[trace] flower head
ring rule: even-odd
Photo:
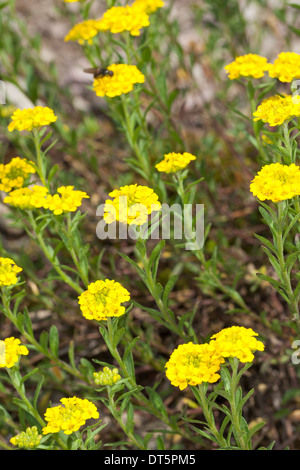
[[[35,185],[31,187],[27,187],[16,189],[12,191],[5,197],[3,202],[17,208],[24,209],[30,209],[30,210],[43,207],[45,202],[45,198],[49,190],[43,186]]]
[[[18,267],[12,259],[8,258],[0,257],[0,286],[8,286],[13,285],[17,283],[17,277],[18,273],[22,271],[22,268]]]
[[[165,366],[166,368],[166,375],[173,385],[179,387],[181,391],[189,385],[195,386],[204,382],[213,383],[217,381],[220,377],[219,373],[220,367],[224,360],[215,344],[208,343],[200,344],[189,343],[180,345],[174,350]]]
[[[283,165],[279,163],[272,163],[274,164],[265,165],[258,173],[252,181],[250,185],[250,190],[253,194],[255,196],[262,201],[266,199],[276,202],[293,198],[295,196],[300,195],[300,167],[293,164],[289,165]]]
[[[43,207],[52,211],[56,215],[62,214],[64,212],[71,212],[76,211],[81,204],[83,198],[90,198],[86,193],[82,191],[74,190],[74,186],[62,186],[57,189],[57,194],[51,195],[47,195],[43,203]]]
[[[94,380],[96,384],[96,385],[107,386],[111,386],[113,385],[121,379],[121,377],[117,368],[110,369],[109,367],[104,367],[102,372],[95,372],[94,375]]]
[[[282,82],[290,82],[296,78],[300,78],[300,55],[296,53],[292,52],[283,52],[278,55],[278,58],[274,62],[274,64],[270,64],[269,69],[269,73],[270,77],[274,78],[278,78]]]
[[[225,358],[230,357],[236,357],[242,362],[252,362],[254,358],[253,352],[258,351],[264,351],[264,344],[254,337],[259,335],[250,328],[235,326],[228,328],[226,328],[211,337],[211,344],[215,341],[220,350],[221,355]]]
[[[264,76],[265,72],[269,69],[269,65],[266,58],[260,56],[255,54],[245,54],[247,55],[237,57],[234,61],[224,67],[226,72],[229,74],[229,79],[237,79],[241,77],[251,77],[256,79]]]
[[[183,154],[179,153],[175,153],[173,152],[164,155],[164,160],[155,165],[156,169],[161,172],[170,173],[174,173],[183,169],[187,167],[190,162],[191,161],[196,159],[196,157],[188,152],[184,152]]]
[[[12,120],[8,127],[8,131],[12,131],[16,129],[20,131],[26,130],[27,131],[32,131],[33,128],[37,128],[48,125],[53,122],[57,121],[57,116],[55,116],[53,110],[47,107],[37,106],[33,108],[22,109],[24,110],[18,109],[13,113],[11,118]]]
[[[140,29],[141,29],[150,25],[149,18],[145,11],[142,9],[131,6],[125,5],[127,6],[121,6],[113,7],[106,11],[103,16],[99,21],[99,30],[105,31],[109,31],[112,33],[120,33],[125,31],[129,31],[131,35],[136,36],[140,36]]]
[[[130,294],[121,284],[113,280],[99,280],[89,285],[87,290],[82,293],[79,297],[79,303],[83,316],[88,319],[98,321],[105,320],[109,317],[119,317],[125,313],[125,307],[121,305],[122,303],[130,300]]]
[[[145,79],[144,75],[138,69],[135,65],[119,64],[112,64],[107,67],[107,69],[113,72],[113,76],[107,75],[101,77],[97,77],[94,79],[93,88],[97,96],[103,97],[101,96],[113,97],[128,93],[133,89],[134,84],[139,83],[144,83]]]
[[[148,14],[150,14],[154,12],[159,8],[161,8],[164,6],[164,2],[161,0],[135,0],[132,5],[132,7],[139,8],[146,12]]]
[[[27,160],[19,157],[15,157],[7,164],[0,164],[0,190],[7,192],[11,191],[13,187],[14,188],[21,188],[23,185],[29,174],[35,173],[35,169],[33,165]]]
[[[156,193],[150,188],[146,186],[140,186],[136,184],[121,187],[120,189],[112,191],[109,195],[114,199],[112,200],[106,200],[104,208],[104,219],[107,224],[117,221],[130,225],[142,225],[147,222],[149,214],[160,209],[161,206]]]
[[[20,355],[28,355],[29,352],[26,346],[22,345],[20,340],[13,337],[8,337],[4,341],[0,341],[0,368],[11,368],[18,362]]]
[[[92,45],[92,38],[98,34],[99,30],[99,20],[89,19],[75,25],[69,32],[65,37],[65,41],[77,41],[81,45],[87,42]]]
[[[277,95],[264,99],[257,109],[253,114],[254,117],[254,121],[263,120],[261,121],[266,122],[271,126],[275,126],[280,125],[284,122],[296,116],[300,116],[300,104],[295,101],[291,95],[285,95],[283,96]]]
[[[47,409],[44,415],[48,425],[42,429],[43,434],[55,433],[62,431],[67,435],[71,434],[79,429],[87,420],[92,418],[97,419],[99,418],[99,414],[95,405],[87,399],[82,399],[75,396],[70,398],[63,398],[59,401],[63,404]]]
[[[26,448],[31,449],[37,447],[40,443],[42,436],[38,434],[38,431],[36,426],[31,426],[33,427],[27,427],[25,431],[23,431],[19,434],[11,438],[10,441],[13,445],[17,446],[20,448]]]

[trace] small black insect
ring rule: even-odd
[[[102,78],[106,76],[110,76],[111,77],[113,76],[113,72],[112,71],[107,69],[108,68],[96,67],[94,68],[88,68],[84,69],[84,72],[93,74],[94,78]]]

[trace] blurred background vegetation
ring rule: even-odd
[[[299,373],[290,361],[291,333],[287,325],[288,313],[286,306],[269,284],[256,278],[255,271],[267,273],[271,268],[253,233],[269,236],[260,216],[257,203],[249,192],[249,183],[259,168],[256,149],[251,140],[252,130],[251,122],[241,118],[236,109],[250,117],[249,103],[243,86],[227,78],[223,67],[239,55],[256,53],[266,57],[271,63],[282,50],[300,53],[300,5],[282,0],[176,0],[165,4],[172,10],[156,12],[152,41],[153,50],[145,49],[143,59],[153,76],[153,93],[157,95],[158,104],[146,115],[154,145],[149,149],[153,164],[162,158],[163,153],[174,150],[190,152],[198,156],[189,179],[204,177],[197,190],[197,203],[205,204],[205,224],[212,226],[204,249],[211,266],[204,272],[190,252],[167,245],[160,262],[159,278],[163,284],[176,272],[180,278],[171,296],[172,307],[178,315],[198,309],[194,321],[195,332],[203,339],[224,327],[239,324],[258,330],[266,343],[266,351],[248,373],[244,386],[256,390],[246,409],[248,423],[266,418],[267,423],[260,435],[260,445],[276,440],[275,448],[300,448],[300,402]],[[0,75],[6,86],[6,104],[0,106],[1,161],[5,162],[17,155],[26,157],[26,152],[30,152],[30,143],[20,135],[6,131],[12,108],[42,104],[54,109],[59,118],[54,126],[57,143],[49,152],[49,159],[59,167],[58,177],[61,184],[71,184],[90,194],[90,200],[82,206],[87,215],[82,226],[82,240],[90,245],[92,267],[96,279],[100,274],[121,280],[138,302],[151,308],[153,301],[127,263],[118,255],[118,251],[133,257],[134,242],[129,241],[99,240],[96,235],[96,209],[115,187],[144,180],[128,165],[130,150],[106,101],[95,96],[91,89],[91,79],[83,70],[88,64],[80,45],[63,41],[73,23],[79,21],[78,4],[65,4],[61,1],[9,0],[0,4]],[[84,366],[89,367],[87,359],[96,358],[109,361],[105,347],[99,340],[98,328],[78,315],[76,299],[65,286],[57,285],[50,267],[17,223],[12,223],[8,209],[1,203],[0,210],[1,247],[18,258],[28,277],[26,302],[37,333],[49,322],[57,325],[60,332],[62,354],[72,338]],[[178,342],[176,336],[155,323],[141,308],[133,307],[129,322],[130,334],[139,335],[149,347],[148,351],[136,349],[137,375],[141,384],[151,385],[162,376],[164,363]],[[186,406],[186,398],[165,384],[161,392],[171,411],[176,412]],[[45,402],[68,387],[59,371],[54,370],[52,384],[43,398]],[[106,2],[95,0],[89,14],[99,16],[107,7]],[[12,325],[0,317],[0,327],[6,337],[14,333]],[[117,438],[113,423],[105,429],[108,443]],[[211,267],[217,269],[219,285],[211,281]],[[109,56],[111,45],[104,35],[102,46]],[[144,93],[143,106],[146,111],[152,95]],[[145,426],[142,414],[137,425]],[[158,181],[154,178],[153,185],[159,191]],[[282,91],[291,91],[281,86]]]

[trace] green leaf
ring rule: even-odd
[[[135,270],[142,280],[146,279],[145,278],[145,275],[143,271],[138,265],[136,262],[126,255],[120,252],[118,252],[120,256],[130,264]]]
[[[133,433],[134,429],[134,408],[132,403],[130,402],[129,401],[127,408],[127,415],[126,428],[126,432],[129,433]]]
[[[124,335],[125,331],[125,328],[123,327],[119,329],[115,332],[113,339],[113,347],[116,348]]]
[[[231,385],[231,376],[227,368],[225,367],[221,367],[220,373],[221,379],[222,380],[224,384],[225,390],[228,393],[230,391]]]
[[[163,303],[166,307],[168,304],[169,296],[175,285],[178,279],[178,275],[172,275],[165,286],[162,298]]]
[[[166,417],[168,417],[168,414],[166,410],[165,406],[161,397],[153,388],[146,386],[145,388],[149,396],[152,403],[159,412]]]
[[[274,252],[275,255],[276,253],[276,252],[275,248],[269,240],[262,236],[255,234],[254,235],[257,239],[261,241],[262,244],[266,245],[269,249],[269,250]]]
[[[287,5],[300,10],[300,5],[295,3],[290,3]]]
[[[57,327],[54,325],[52,325],[50,329],[49,336],[49,343],[50,349],[52,353],[55,357],[58,357],[59,343],[59,337]]]

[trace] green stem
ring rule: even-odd
[[[136,438],[134,434],[126,429],[126,425],[124,423],[120,414],[116,408],[116,406],[109,386],[107,389],[109,404],[109,409],[112,415],[116,420],[125,434],[127,435],[130,440],[138,449],[143,450],[147,450],[147,448],[142,445],[141,444]]]
[[[211,407],[209,405],[209,401],[206,395],[206,384],[200,383],[202,384],[198,385],[198,390],[199,394],[197,394],[199,398],[202,411],[208,425],[210,431],[214,437],[220,448],[226,448],[227,446],[226,440],[224,438],[219,432],[216,426]]]
[[[275,240],[277,255],[278,260],[280,268],[282,284],[290,302],[289,307],[295,321],[299,324],[299,306],[295,298],[291,283],[291,280],[286,268],[285,263],[284,249],[283,234],[285,218],[284,211],[285,201],[279,201],[278,206],[278,214],[276,235]],[[300,325],[297,326],[300,328]]]
[[[172,433],[178,434],[185,437],[185,438],[189,438],[176,424],[171,422],[168,417],[159,412],[152,402],[147,399],[142,392],[138,390],[133,390],[138,387],[136,381],[128,371],[126,365],[120,355],[117,348],[113,346],[114,342],[114,335],[113,326],[110,318],[108,316],[107,321],[108,343],[107,345],[110,352],[119,365],[121,371],[124,378],[128,379],[126,383],[128,388],[132,391],[133,396],[149,410],[155,417],[159,419],[167,425],[172,431]]]
[[[39,134],[38,130],[34,129],[33,130],[33,135],[36,153],[37,167],[38,174],[43,185],[48,188],[48,185],[46,176],[45,163],[43,157],[43,152],[42,154],[41,148]]]
[[[79,294],[83,293],[83,289],[68,276],[61,268],[58,260],[56,256],[54,257],[51,249],[45,244],[44,238],[42,234],[38,232],[36,223],[32,213],[32,211],[28,211],[30,222],[35,234],[36,238],[39,243],[39,245],[47,259],[48,259],[56,271],[59,275],[61,279]]]
[[[123,125],[125,129],[129,144],[133,150],[138,160],[140,166],[143,171],[145,177],[149,182],[151,179],[151,172],[149,166],[148,158],[141,152],[135,135],[135,130],[134,125],[135,119],[133,120],[129,113],[127,97],[126,98],[122,93],[121,97],[121,101],[124,117],[123,121]]]
[[[7,372],[15,389],[18,393],[25,405],[31,415],[34,416],[38,423],[43,427],[45,426],[45,422],[44,421],[36,409],[35,409],[27,398],[24,389],[22,385],[20,386],[17,380],[15,375],[16,373],[15,371],[11,371],[8,367]]]
[[[1,298],[3,306],[3,313],[13,324],[20,332],[31,345],[34,346],[35,350],[41,353],[60,368],[66,372],[76,377],[80,380],[87,382],[84,376],[83,376],[76,370],[71,367],[66,363],[53,354],[48,350],[42,347],[38,341],[24,328],[20,328],[17,319],[14,315],[10,307],[10,299],[6,292],[5,288],[1,288]]]
[[[247,444],[245,432],[241,428],[240,424],[241,420],[241,414],[242,413],[238,412],[236,398],[236,394],[238,386],[239,379],[241,374],[238,374],[239,359],[234,358],[230,361],[232,369],[232,374],[230,384],[230,390],[228,400],[230,404],[231,414],[231,419],[234,431],[234,435],[238,446],[243,450],[251,450]]]
[[[147,255],[145,254],[142,258],[143,265],[146,278],[146,282],[148,289],[150,293],[154,299],[157,306],[164,320],[168,322],[172,331],[182,337],[182,332],[175,321],[173,312],[164,304],[161,298],[160,294],[157,290],[157,286],[153,279]]]
[[[294,163],[293,160],[293,155],[291,143],[289,133],[289,126],[287,121],[285,121],[282,125],[284,142],[285,144],[286,150],[289,157],[289,161],[286,163],[290,164]]]

